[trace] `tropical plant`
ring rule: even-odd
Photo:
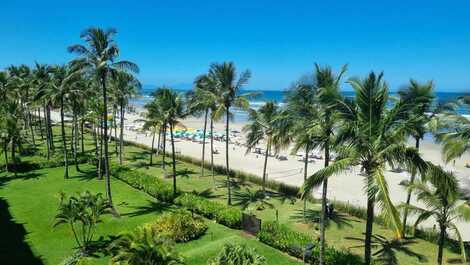
[[[349,82],[356,92],[353,99],[346,98],[338,102],[335,107],[342,122],[341,126],[336,135],[336,143],[341,143],[345,147],[338,151],[339,157],[335,162],[318,171],[308,178],[302,188],[304,197],[310,193],[314,187],[322,184],[325,179],[341,172],[352,166],[359,165],[365,178],[367,197],[367,213],[364,256],[366,265],[371,264],[371,241],[374,217],[374,207],[378,204],[393,230],[397,238],[402,238],[402,224],[397,210],[391,200],[384,174],[387,165],[401,165],[410,171],[415,170],[422,172],[428,169],[428,163],[423,160],[415,148],[409,147],[405,144],[407,113],[407,107],[398,101],[388,108],[389,94],[387,86],[382,79],[382,74],[377,75],[372,72],[365,80],[350,79]]]
[[[159,134],[159,140],[162,128],[166,128],[165,118],[164,117],[162,111],[158,102],[155,97],[151,102],[147,103],[144,107],[146,110],[145,116],[142,120],[144,123],[142,129],[145,130],[150,130],[152,135],[152,139],[150,155],[150,161],[149,163],[151,167],[153,164],[153,160],[155,140],[155,136],[158,130]],[[164,149],[162,158],[163,160],[163,165],[165,162],[165,158],[166,154]],[[166,140],[164,135],[164,142]],[[158,147],[160,144],[158,140],[158,142]],[[165,147],[165,142],[164,145]]]
[[[142,227],[130,233],[125,233],[112,243],[109,248],[112,254],[111,262],[109,263],[119,265],[171,265],[184,264],[183,259],[174,249],[174,243],[162,237],[153,229],[149,227]]]
[[[164,237],[172,240],[176,242],[187,242],[196,239],[204,234],[208,228],[208,227],[204,220],[200,217],[195,216],[189,213],[188,211],[180,209],[180,210],[173,212],[164,214],[156,219],[157,220],[147,225],[151,227],[157,231],[157,233]]]
[[[217,93],[215,80],[214,80],[208,75],[202,75],[197,77],[195,81],[195,88],[188,94],[189,98],[188,103],[188,108],[192,115],[197,115],[203,113],[204,117],[203,138],[202,148],[201,163],[201,177],[204,177],[205,161],[206,131],[207,133],[207,123],[209,111],[211,111],[210,123],[211,146],[211,165],[213,181],[215,184],[214,178],[215,178],[213,170],[213,117],[213,112],[216,108]]]
[[[267,168],[268,156],[271,154],[272,150],[277,153],[282,146],[282,141],[278,140],[282,137],[283,130],[282,129],[283,123],[278,121],[280,114],[280,109],[275,102],[269,101],[264,104],[259,110],[250,109],[249,114],[249,119],[248,124],[243,127],[243,130],[246,134],[247,153],[254,148],[260,143],[264,141],[266,145],[264,162],[262,178],[263,178],[262,188],[263,194],[266,194],[266,180],[267,176],[266,172]]]
[[[79,36],[86,42],[86,46],[79,44],[73,45],[68,48],[69,52],[77,54],[79,56],[74,62],[79,65],[98,81],[102,88],[103,106],[103,111],[102,115],[103,127],[104,159],[104,168],[106,187],[106,193],[110,204],[112,205],[112,198],[109,171],[108,133],[108,105],[107,82],[109,74],[118,70],[123,70],[137,73],[139,69],[137,65],[129,61],[117,61],[120,54],[118,46],[113,38],[117,31],[113,29],[104,30],[100,28],[88,28]]]
[[[423,203],[425,207],[416,206],[404,204],[402,207],[411,213],[418,215],[413,228],[416,228],[422,222],[433,217],[437,222],[439,227],[438,250],[437,259],[438,265],[442,265],[443,255],[443,250],[448,230],[453,231],[460,244],[462,259],[466,264],[466,250],[460,232],[453,220],[470,221],[470,202],[462,202],[460,199],[459,184],[457,178],[452,173],[444,171],[440,166],[433,166],[439,169],[427,172],[427,182],[421,181],[409,184],[408,189],[416,193],[418,201]]]
[[[80,249],[86,254],[94,235],[96,229],[96,225],[102,221],[101,219],[102,215],[111,213],[111,207],[108,201],[103,197],[101,193],[93,194],[88,191],[86,191],[76,196],[68,196],[63,193],[60,194],[60,201],[58,211],[55,217],[54,227],[64,224],[67,224],[71,230],[78,247]]]
[[[255,249],[247,247],[248,246],[244,245],[226,243],[216,257],[212,259],[209,263],[209,265],[261,265],[266,264],[266,259],[262,256],[257,253]]]
[[[220,64],[216,63],[211,65],[209,75],[216,82],[218,90],[218,107],[213,114],[216,116],[221,116],[224,112],[226,121],[225,136],[225,141],[227,186],[228,193],[227,200],[228,205],[231,205],[232,201],[231,184],[231,177],[229,163],[229,151],[230,131],[229,127],[231,115],[231,108],[234,107],[247,110],[249,106],[248,97],[253,96],[253,93],[248,93],[240,94],[242,87],[247,84],[247,83],[252,74],[248,70],[241,73],[239,77],[237,78],[236,68],[233,62],[225,62]]]
[[[122,166],[123,143],[124,139],[123,139],[125,115],[125,109],[127,106],[130,98],[136,96],[139,92],[142,86],[138,80],[132,75],[128,73],[121,71],[117,71],[112,77],[111,81],[111,85],[113,88],[112,92],[116,102],[119,107],[120,124],[119,149],[119,162]]]

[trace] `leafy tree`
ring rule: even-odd
[[[338,131],[335,142],[343,144],[344,148],[338,152],[340,157],[333,163],[318,171],[308,178],[303,187],[303,196],[309,193],[316,186],[322,184],[324,180],[331,176],[342,172],[351,166],[359,165],[365,178],[367,197],[367,215],[365,237],[365,249],[364,256],[366,265],[371,264],[371,239],[373,231],[374,209],[377,203],[389,221],[397,238],[402,238],[402,224],[397,210],[391,200],[384,174],[387,165],[402,165],[410,171],[416,169],[423,173],[428,168],[427,164],[420,156],[416,149],[406,146],[405,142],[406,128],[406,106],[397,102],[388,108],[389,96],[387,85],[382,80],[383,74],[376,75],[373,71],[365,80],[350,79],[349,82],[355,91],[355,97],[351,99],[346,98],[340,101],[335,107],[339,113],[342,125]]]
[[[248,70],[241,73],[239,77],[237,78],[236,68],[233,62],[225,62],[220,64],[216,63],[211,65],[209,75],[216,83],[219,91],[218,93],[217,109],[214,115],[219,116],[223,113],[225,114],[226,124],[225,140],[226,144],[225,148],[226,154],[226,165],[227,185],[228,193],[227,202],[229,206],[232,202],[231,183],[231,176],[229,164],[229,151],[230,131],[229,127],[232,107],[235,107],[246,110],[249,106],[248,97],[253,96],[253,93],[240,94],[242,87],[247,84],[251,74]]]
[[[262,256],[257,253],[255,249],[249,248],[245,245],[237,245],[228,243],[224,245],[222,249],[216,257],[209,262],[209,265],[261,265],[266,264],[266,259]]]
[[[69,47],[68,51],[79,56],[74,62],[82,67],[93,77],[98,81],[102,88],[103,106],[102,120],[103,124],[104,163],[104,168],[106,187],[106,193],[111,206],[112,204],[112,198],[109,171],[108,131],[108,105],[107,82],[109,74],[118,70],[124,70],[137,73],[139,69],[137,65],[129,61],[118,61],[120,51],[114,39],[114,35],[118,32],[114,29],[88,28],[79,36],[86,42],[86,45],[77,44]]]
[[[418,216],[414,225],[415,228],[422,222],[433,217],[437,222],[440,230],[438,242],[438,253],[437,257],[438,265],[442,265],[443,255],[443,250],[448,230],[452,230],[460,243],[462,259],[466,264],[466,258],[465,247],[460,233],[454,222],[456,220],[470,221],[470,202],[461,202],[458,182],[456,178],[452,173],[444,171],[440,166],[435,166],[438,170],[428,172],[427,182],[421,181],[409,184],[408,189],[413,191],[417,196],[417,200],[425,205],[425,208],[406,204],[402,205],[403,209],[408,209],[409,213],[417,214]]]
[[[159,236],[155,230],[149,227],[142,227],[131,233],[127,233],[122,236],[111,244],[110,249],[113,256],[110,263],[118,265],[171,265],[184,264],[183,259],[174,249],[174,243]]]

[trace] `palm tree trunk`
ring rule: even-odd
[[[42,142],[44,139],[43,128],[42,123],[41,112],[40,108],[37,109],[38,115],[39,129]]]
[[[103,162],[104,164],[103,157],[103,147],[104,143],[103,136],[103,122],[102,118],[100,118],[100,122],[99,131],[98,136],[99,134],[99,165],[98,163],[99,171],[99,176],[98,174],[99,179],[102,179],[103,177]]]
[[[124,105],[122,101],[121,100],[120,109],[120,140],[119,157],[119,161],[121,166],[123,162],[122,156],[123,150],[123,142],[124,124]]]
[[[35,139],[35,137],[33,125],[31,111],[30,113],[29,108],[27,112],[29,126],[31,134],[32,140],[33,147],[34,146],[36,146]]]
[[[310,151],[310,143],[307,143],[305,149],[304,169],[304,183],[306,182],[308,175],[308,155]],[[306,221],[307,201],[307,200],[306,196],[304,199],[303,206],[303,219],[305,223]]]
[[[68,179],[69,175],[68,174],[68,165],[67,148],[66,137],[65,133],[64,116],[64,101],[63,96],[61,96],[60,101],[60,105],[61,125],[61,129],[63,146],[64,156],[64,178],[67,179]]]
[[[153,164],[153,160],[154,148],[155,135],[156,133],[154,129],[153,131],[152,142],[151,146],[150,157],[150,166],[154,165]]]
[[[81,131],[81,152],[83,153],[85,152],[84,143],[84,122],[83,117],[80,123]]]
[[[104,170],[105,178],[106,192],[109,203],[113,209],[115,213],[117,213],[116,209],[114,207],[112,200],[111,185],[110,181],[109,168],[109,161],[108,138],[108,132],[107,115],[108,117],[107,109],[107,105],[108,101],[107,97],[106,80],[106,76],[107,75],[103,74],[101,80],[102,84],[103,96],[103,113],[104,127],[103,134],[104,140],[103,138],[104,148]]]
[[[175,147],[173,133],[173,125],[174,124],[170,123],[170,131],[172,150],[172,156],[173,182],[173,193],[176,198],[177,191],[176,178],[176,164]]]
[[[5,138],[3,145],[4,158],[5,162],[5,169],[7,173],[9,171],[8,164],[9,163],[8,160],[8,152],[7,147],[8,149],[8,143]]]
[[[265,190],[266,184],[266,175],[267,163],[270,150],[270,139],[268,139],[266,148],[264,164],[263,169],[263,183],[262,187],[263,195],[266,196],[266,188]]]
[[[113,111],[113,120],[114,130],[114,134],[115,150],[116,156],[118,155],[118,151],[117,130],[117,108],[114,104]]]
[[[159,126],[158,133],[157,148],[157,156],[160,155],[160,149],[161,141],[160,143],[162,131],[162,126]]]
[[[402,225],[403,229],[403,233],[402,237],[405,237],[406,233],[406,229],[408,213],[408,207],[410,204],[411,199],[412,191],[413,190],[409,189],[408,190],[406,201],[406,207],[404,208],[403,219],[403,223]],[[414,170],[411,173],[410,182],[409,182],[411,186],[414,183],[416,175],[416,173]],[[415,139],[415,147],[418,151],[419,153],[420,141],[420,140],[417,136]]]
[[[211,116],[210,123],[210,130],[211,138],[210,142],[211,154],[211,169],[212,177],[214,188],[216,188],[215,176],[214,167],[214,156],[213,139],[213,119]],[[212,112],[211,115],[212,117]]]
[[[328,180],[327,178],[323,181],[322,196],[322,201],[320,227],[320,255],[319,259],[320,265],[324,264],[325,245],[326,237],[325,239],[326,228],[326,224],[328,216],[327,215],[327,196]],[[325,144],[324,154],[325,158],[324,167],[326,167],[329,165],[330,155],[329,145],[329,141],[327,140]]]
[[[228,202],[227,200],[228,205],[231,205],[232,200],[231,191],[231,181],[229,165],[229,112],[229,107],[226,107],[226,136],[225,134],[226,142],[226,166],[227,182],[228,198]]]
[[[54,136],[52,128],[51,115],[51,107],[49,102],[46,106],[47,106],[47,122],[48,130],[49,134],[50,148],[52,152],[53,154],[55,149],[54,142]]]
[[[364,257],[365,261],[365,265],[370,265],[371,263],[371,243],[373,230],[374,212],[375,203],[375,199],[373,196],[372,198],[368,198],[367,205],[367,216],[366,225],[365,242]]]
[[[74,128],[73,139],[73,144],[74,146],[73,151],[75,167],[77,172],[80,172],[78,160],[78,121],[76,111],[74,111],[73,116],[73,124]]]
[[[208,113],[208,109],[206,109],[205,114],[204,124],[203,133],[203,140],[202,151],[201,168],[201,177],[204,177],[204,173],[205,155],[205,145],[206,135],[207,123]]]
[[[44,126],[46,137],[47,156],[47,160],[51,159],[50,158],[51,153],[50,146],[50,136],[47,123],[47,108],[45,104],[44,105]]]
[[[13,136],[11,139],[11,158],[13,166],[16,166],[16,136]]]
[[[166,176],[166,166],[165,162],[166,152],[166,125],[167,127],[166,123],[164,123],[163,132],[163,150],[162,163],[164,174],[165,178]]]
[[[445,240],[446,232],[446,228],[445,224],[440,224],[440,230],[438,242],[438,251],[437,264],[440,265],[442,264],[443,256],[443,251]]]

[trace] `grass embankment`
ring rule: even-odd
[[[23,225],[25,232],[18,229],[5,229],[2,245],[7,246],[5,253],[0,256],[9,258],[5,261],[0,260],[0,264],[35,264],[34,255],[41,258],[45,264],[57,264],[73,251],[74,244],[73,237],[65,226],[53,229],[52,225],[58,202],[57,194],[62,191],[68,193],[74,193],[86,190],[104,193],[104,182],[96,179],[92,165],[81,165],[82,169],[89,173],[77,173],[71,165],[71,179],[63,180],[63,168],[43,169],[20,174],[16,178],[11,175],[1,174],[0,200],[6,203],[9,209],[2,208],[1,218],[10,220],[8,213],[12,216],[11,220],[5,221],[15,228]],[[145,194],[132,188],[117,179],[112,184],[114,201],[122,217],[117,219],[109,216],[105,217],[104,222],[98,226],[97,236],[107,237],[136,227],[152,220],[159,214],[165,211],[170,211],[175,207],[162,204]],[[186,258],[188,264],[206,264],[208,258],[216,254],[225,242],[241,242],[256,248],[262,255],[266,256],[269,264],[298,264],[299,262],[259,242],[254,237],[246,236],[242,231],[230,229],[211,222],[206,235],[199,239],[185,244],[178,244],[177,247]],[[251,194],[260,189],[258,185],[244,181],[235,192],[235,201],[265,221],[276,219],[276,209],[279,222],[287,224],[292,228],[317,238],[317,224],[302,222],[302,214],[303,202],[274,193],[264,206],[265,210],[256,210],[255,206],[261,203],[249,199]],[[226,202],[226,188],[221,185],[226,177],[221,175],[216,175],[216,189],[209,170],[203,179],[199,175],[200,167],[189,163],[178,161],[177,165],[179,190],[190,192],[194,191],[214,200]],[[357,246],[363,243],[353,238],[362,239],[365,224],[362,219],[339,213],[336,219],[328,226],[327,235],[328,243],[334,247],[349,249],[353,252],[362,255],[363,249]],[[406,247],[412,252],[395,251],[399,264],[435,264],[437,248],[435,244],[419,239]],[[138,147],[127,145],[125,149],[125,163],[129,166],[169,181],[173,180],[164,177],[161,161],[161,157],[154,157],[155,165],[148,166],[149,151]],[[376,224],[373,233],[390,239],[393,235],[389,230]],[[89,152],[93,152],[94,145],[91,138],[86,138],[85,149]],[[458,259],[459,255],[447,250],[445,256],[449,261]],[[44,157],[33,156],[21,158],[25,160],[44,160]],[[107,257],[97,259],[96,264],[107,264]],[[8,241],[21,243],[23,236],[28,246],[17,244],[8,244]],[[56,138],[57,153],[61,152],[58,132]],[[309,204],[309,209],[313,212],[318,211],[318,205]],[[171,172],[170,157],[167,157],[167,173]],[[410,253],[418,253],[426,258],[419,259]],[[27,255],[29,245],[34,254]],[[117,156],[111,155],[112,160],[117,163]],[[44,146],[38,146],[41,152],[45,152]],[[112,143],[109,150],[115,150]],[[23,262],[15,262],[23,259]]]

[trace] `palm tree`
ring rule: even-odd
[[[196,115],[200,113],[204,114],[203,142],[202,146],[201,165],[201,177],[204,177],[205,155],[206,134],[207,130],[207,123],[209,111],[216,108],[216,102],[217,98],[216,91],[216,86],[215,81],[208,75],[202,75],[197,77],[195,81],[195,88],[188,94],[189,98],[188,107],[190,110],[190,112]],[[212,119],[211,117],[211,138],[212,136]],[[211,159],[211,167],[213,167],[213,159]],[[212,148],[212,141],[211,146]]]
[[[279,123],[280,109],[276,102],[268,101],[258,110],[250,109],[249,114],[249,123],[242,129],[246,134],[247,153],[254,148],[262,141],[264,141],[266,145],[263,172],[262,176],[263,180],[262,190],[264,195],[266,195],[266,181],[267,175],[266,173],[268,157],[271,152],[272,147],[274,147],[274,151],[278,152],[281,147],[281,143],[278,139],[282,136],[278,134],[283,132],[279,127],[283,123]]]
[[[184,264],[183,259],[175,250],[174,243],[164,238],[157,234],[156,230],[149,227],[142,227],[131,233],[127,233],[122,235],[110,245],[109,249],[113,256],[111,260],[110,264],[146,265],[152,265],[156,264],[167,265],[171,265]]]
[[[176,157],[174,139],[174,134],[173,134],[175,126],[182,125],[179,120],[187,116],[187,113],[185,109],[185,103],[182,96],[175,91],[169,88],[163,87],[158,89],[155,93],[156,102],[157,102],[159,106],[164,119],[165,124],[169,124],[172,150],[172,158],[173,180],[173,192],[175,196],[177,192],[176,177]]]
[[[220,64],[212,64],[210,70],[209,75],[216,83],[219,90],[218,104],[218,108],[215,112],[215,117],[220,115],[225,112],[226,124],[225,140],[226,144],[226,172],[227,178],[228,200],[227,199],[228,205],[231,205],[232,198],[231,189],[231,176],[229,164],[229,135],[230,133],[229,126],[231,114],[231,108],[235,107],[247,110],[249,106],[249,103],[247,97],[254,95],[250,93],[244,94],[240,94],[240,90],[248,81],[252,74],[248,70],[241,73],[239,77],[237,78],[236,68],[233,62],[225,62]]]
[[[120,71],[115,74],[111,80],[111,82],[115,99],[119,107],[120,124],[119,149],[119,162],[122,166],[123,141],[124,123],[125,108],[127,107],[129,99],[137,95],[142,87],[139,81],[135,77],[128,73]]]
[[[409,184],[408,189],[416,193],[418,201],[423,203],[427,208],[423,208],[407,204],[402,205],[403,208],[414,214],[418,214],[414,227],[415,228],[423,221],[432,218],[436,220],[439,226],[438,253],[437,257],[438,265],[442,265],[443,253],[443,249],[447,235],[447,229],[454,232],[460,244],[463,262],[466,263],[466,256],[464,244],[460,233],[457,227],[453,221],[456,220],[470,221],[470,202],[461,202],[458,182],[455,176],[451,172],[446,172],[439,166],[435,166],[439,170],[435,170],[427,176],[428,182],[421,181]]]
[[[402,89],[398,92],[401,101],[408,105],[410,108],[409,114],[412,122],[412,126],[410,126],[410,135],[415,139],[415,147],[419,152],[420,142],[424,137],[425,133],[428,131],[427,125],[434,116],[429,115],[434,98],[433,85],[432,81],[422,84],[421,84],[414,80],[410,80],[410,84],[406,88]],[[406,229],[408,213],[406,207],[403,214],[403,232],[406,233]],[[412,190],[409,189],[406,200],[406,205],[410,205]],[[416,172],[412,170],[409,183],[413,184],[416,176]]]
[[[68,155],[65,131],[65,121],[64,116],[66,104],[65,104],[67,100],[71,98],[71,92],[73,88],[75,82],[79,80],[81,74],[80,69],[74,66],[68,65],[64,66],[57,66],[53,67],[52,72],[53,77],[51,82],[44,84],[39,88],[38,93],[35,97],[42,98],[47,97],[51,104],[55,104],[59,105],[60,109],[61,124],[61,128],[64,162],[64,178],[69,178],[68,169]]]
[[[325,179],[341,172],[352,166],[359,165],[365,179],[367,195],[367,213],[364,256],[366,265],[371,264],[371,239],[373,230],[374,212],[375,205],[378,204],[393,228],[396,238],[402,238],[402,224],[397,210],[391,200],[384,174],[387,165],[401,165],[410,170],[418,170],[423,173],[428,167],[415,148],[409,147],[405,145],[407,107],[399,101],[388,108],[389,96],[387,85],[382,80],[383,74],[376,75],[372,71],[365,80],[352,79],[348,81],[355,90],[355,95],[353,99],[346,98],[340,101],[335,105],[342,123],[335,140],[337,144],[341,143],[344,148],[338,149],[339,158],[333,163],[318,171],[308,178],[303,187],[303,196],[311,192],[314,187],[323,183]]]
[[[109,74],[118,70],[124,70],[137,73],[139,69],[137,65],[129,61],[117,61],[120,53],[117,45],[113,38],[117,31],[114,29],[88,28],[79,36],[86,42],[86,46],[79,44],[73,45],[68,48],[68,51],[77,54],[79,57],[75,62],[83,67],[98,81],[102,88],[103,104],[103,128],[104,158],[104,168],[106,187],[107,198],[112,206],[112,199],[109,171],[108,130],[108,110],[107,79]]]
[[[150,156],[150,161],[149,163],[151,167],[153,164],[154,145],[155,141],[155,136],[158,130],[158,132],[160,132],[162,127],[163,127],[164,119],[163,114],[160,108],[160,106],[156,98],[154,98],[154,100],[146,104],[144,107],[146,110],[145,118],[142,120],[144,123],[142,130],[150,130],[152,134],[152,140]]]

